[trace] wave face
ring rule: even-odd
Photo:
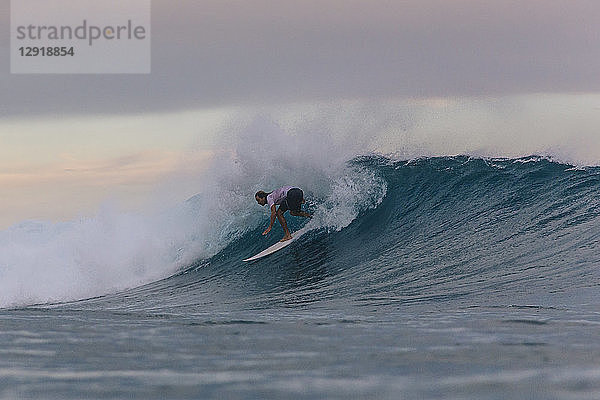
[[[544,99],[448,100],[438,102],[313,104],[232,113],[230,121],[212,135],[203,132],[201,148],[211,154],[211,160],[198,166],[185,157],[185,168],[174,172],[151,196],[154,209],[123,213],[108,203],[95,215],[60,223],[26,221],[0,232],[0,308],[72,301],[100,296],[114,297],[115,293],[184,287],[199,291],[181,303],[201,299],[206,304],[218,304],[212,297],[223,294],[227,304],[263,304],[267,301],[307,304],[346,299],[354,304],[420,302],[430,299],[495,299],[503,302],[518,295],[525,300],[534,293],[565,293],[588,283],[595,273],[597,167],[574,168],[569,165],[598,165],[599,143],[595,138],[596,117],[581,120],[579,112],[596,98],[581,99],[578,108],[558,97]],[[252,200],[256,190],[270,190],[285,184],[299,185],[307,196],[309,208],[314,214],[309,235],[275,255],[250,266],[239,262],[279,239],[278,225],[267,238],[261,236],[269,214]],[[198,193],[181,204],[168,203],[169,188],[193,186]],[[291,227],[298,230],[306,221],[289,217]],[[525,154],[543,154],[551,157],[515,158]],[[578,125],[565,125],[564,121],[578,121]],[[473,156],[448,157],[448,153]]]
[[[324,307],[328,309],[452,303],[485,305],[554,304],[558,298],[563,303],[584,304],[586,289],[598,282],[600,219],[600,168],[575,168],[536,156],[517,159],[481,159],[459,156],[396,161],[381,157],[360,157],[351,162],[338,188],[333,190],[328,198],[311,198],[309,206],[315,213],[312,231],[285,249],[254,263],[240,262],[280,239],[276,228],[267,239],[260,236],[267,219],[258,219],[251,228],[212,257],[196,261],[191,267],[168,279],[92,302],[108,302],[103,307],[158,309],[165,311],[200,309],[225,312],[290,307]],[[294,230],[304,223],[301,218],[287,217]],[[343,224],[331,224],[337,218]]]

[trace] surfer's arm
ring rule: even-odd
[[[276,205],[272,205],[271,207],[271,211],[270,222],[269,226],[263,233],[263,235],[265,235],[269,233],[273,226],[277,213],[276,209]]]

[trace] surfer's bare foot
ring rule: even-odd
[[[279,241],[282,242],[292,239],[292,236],[291,235],[287,235],[283,237],[283,238]]]

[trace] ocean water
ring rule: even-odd
[[[278,224],[269,236],[262,237],[268,214],[248,197],[257,183],[268,189],[267,181],[250,181],[243,171],[253,171],[258,158],[240,157],[236,179],[220,180],[220,191],[207,184],[209,196],[197,195],[178,208],[149,217],[103,210],[96,216],[60,224],[25,222],[0,233],[0,398],[7,399],[264,399],[366,399],[600,399],[600,167],[575,167],[537,156],[519,158],[433,157],[407,160],[374,156],[352,157],[327,170],[314,165],[310,175],[293,175],[297,164],[276,163],[266,175],[284,180],[290,174],[305,190],[314,219],[286,218],[294,231],[308,223],[313,229],[301,239],[273,255],[253,263],[240,262],[278,240],[282,233]]]

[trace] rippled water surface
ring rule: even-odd
[[[600,303],[599,299],[600,176],[596,168],[577,169],[541,158],[485,160],[454,156],[403,162],[368,156],[353,161],[353,173],[369,175],[365,204],[356,203],[354,217],[342,225],[314,222],[314,230],[282,251],[253,263],[240,262],[278,239],[276,235],[264,241],[261,225],[233,239],[211,258],[196,260],[173,276],[143,286],[94,298],[64,303],[6,308],[0,311],[0,397],[66,399],[95,398],[177,399],[200,398],[301,398],[560,399],[600,399]],[[291,226],[297,230],[305,221],[290,219]]]

